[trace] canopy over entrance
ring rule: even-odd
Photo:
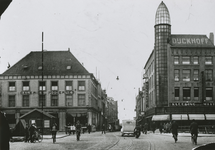
[[[169,121],[170,120],[170,116],[168,115],[153,115],[152,120],[153,121]]]

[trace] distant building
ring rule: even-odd
[[[52,122],[56,122],[59,126],[60,131],[64,130],[66,124],[74,124],[79,120],[82,125],[91,124],[91,125],[100,126],[104,118],[103,114],[105,107],[105,102],[102,98],[103,92],[101,88],[101,84],[96,80],[93,74],[88,72],[70,51],[35,51],[28,54],[14,65],[10,68],[0,75],[0,107],[2,111],[6,112],[10,125],[12,126],[19,122],[20,118],[25,119],[28,124],[36,123],[39,128],[46,127],[48,130]],[[51,120],[44,120],[44,117],[49,117]],[[42,114],[46,116],[39,115]]]
[[[160,121],[167,122],[171,120],[178,120],[181,125],[188,125],[192,119],[197,119],[200,125],[211,125],[215,123],[215,82],[215,55],[214,36],[211,32],[209,38],[205,35],[191,34],[171,34],[171,24],[169,12],[165,4],[162,1],[157,10],[155,20],[155,40],[154,49],[145,65],[144,84],[143,83],[145,106],[145,119],[150,123],[153,121]]]

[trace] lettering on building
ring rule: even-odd
[[[196,44],[200,45],[207,44],[208,44],[208,39],[206,38],[172,38],[172,44],[189,44],[187,45],[191,44],[189,45]]]

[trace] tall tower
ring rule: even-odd
[[[157,9],[155,19],[155,27],[154,25],[155,31],[155,43],[154,47],[155,55],[155,79],[156,99],[156,105],[159,106],[167,106],[168,104],[168,91],[167,84],[168,86],[167,73],[167,44],[169,37],[170,39],[171,31],[171,26],[170,15],[168,10],[166,6],[162,1],[158,8]]]

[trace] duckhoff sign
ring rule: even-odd
[[[180,44],[178,45],[182,44],[185,45],[183,44],[190,45],[188,44],[193,45],[208,45],[209,43],[208,39],[206,38],[172,38],[172,44]]]

